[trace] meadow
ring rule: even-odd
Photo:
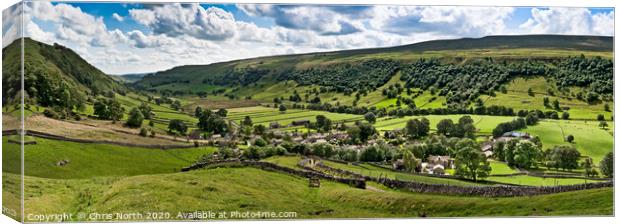
[[[387,177],[391,179],[406,181],[418,182],[432,184],[446,184],[460,186],[481,186],[486,184],[479,182],[481,183],[444,178],[430,177],[393,171],[393,170],[378,167],[367,164],[360,164],[356,165],[339,163],[328,161],[323,160],[322,163],[327,166],[340,169],[349,171],[368,176],[375,177]]]
[[[378,130],[383,131],[405,128],[408,120],[417,118],[419,119],[423,117],[427,118],[430,122],[430,126],[431,130],[436,130],[436,126],[441,120],[446,119],[451,119],[455,124],[463,116],[470,116],[474,120],[474,124],[479,131],[476,133],[481,134],[489,135],[496,126],[500,123],[504,122],[511,121],[517,117],[503,116],[475,115],[460,115],[437,115],[415,116],[407,116],[400,118],[387,117],[378,119],[374,125]]]
[[[606,153],[613,151],[614,140],[613,135],[609,130],[612,130],[614,126],[613,122],[607,122],[610,126],[608,131],[600,128],[599,129],[597,121],[562,120],[545,120],[534,126],[529,126],[523,131],[531,134],[535,136],[539,136],[543,144],[543,149],[551,148],[557,145],[565,145],[574,146],[582,155],[582,156],[590,156],[597,165]],[[569,135],[573,135],[575,139],[573,143],[569,143],[565,141],[565,137]]]
[[[236,122],[239,122],[245,118],[245,116],[249,116],[255,125],[259,123],[268,127],[271,122],[277,122],[284,127],[294,121],[304,120],[308,120],[315,123],[317,115],[323,115],[331,120],[335,123],[342,122],[351,122],[357,120],[363,120],[363,115],[356,115],[340,113],[335,113],[320,111],[307,110],[289,109],[284,112],[280,112],[277,108],[266,107],[262,106],[258,106],[254,107],[234,108],[228,110],[229,112],[228,118]]]
[[[26,145],[24,150],[25,156],[25,176],[32,176],[65,179],[101,177],[106,176],[126,176],[146,174],[174,173],[198,160],[202,156],[213,152],[217,149],[213,147],[206,147],[162,150],[158,149],[119,146],[107,144],[97,144],[77,143],[39,138],[35,138],[37,145]],[[3,137],[3,172],[16,174],[20,174],[20,148],[18,144],[8,143],[8,139]],[[63,160],[69,161],[66,165],[60,166],[57,163]]]
[[[569,107],[567,111],[570,115],[570,119],[589,120],[596,120],[598,114],[603,114],[608,121],[613,115],[613,111],[604,111],[604,103],[609,104],[610,108],[613,108],[613,102],[603,102],[591,105],[577,99],[572,95],[583,89],[573,88],[570,94],[566,95],[562,94],[557,89],[552,81],[541,77],[535,78],[515,78],[506,85],[507,93],[496,92],[495,98],[484,94],[481,98],[486,106],[495,105],[507,106],[513,108],[517,111],[522,109],[529,110],[538,109],[543,111],[554,110],[550,108],[545,108],[543,101],[544,97],[548,97],[551,102],[558,100],[561,107]],[[528,88],[532,89],[534,96],[527,95]],[[554,91],[554,95],[549,95],[548,90]]]
[[[369,218],[392,217],[449,217],[569,215],[612,215],[613,204],[612,189],[606,188],[540,196],[490,199],[478,197],[449,196],[404,192],[385,188],[379,189],[359,189],[328,181],[321,181],[321,188],[307,188],[307,179],[253,168],[218,168],[184,173],[133,176],[129,177],[103,177],[87,179],[60,180],[25,176],[25,190],[26,214],[48,214],[62,212],[96,212],[100,213],[161,211],[172,213],[171,219],[175,219],[177,212],[200,210],[221,211],[235,211],[240,209],[251,211],[297,212],[296,218]],[[19,175],[3,173],[3,182],[6,187],[3,196],[9,197],[17,195],[19,191]]]

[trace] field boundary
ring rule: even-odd
[[[190,166],[182,168],[180,172],[187,172],[193,170],[206,168],[227,167],[246,167],[248,166],[270,171],[275,171],[305,178],[317,177],[341,183],[347,184],[356,188],[365,189],[366,187],[366,181],[363,179],[343,178],[330,175],[309,169],[299,170],[294,169],[287,167],[280,166],[272,163],[259,161],[253,161],[233,159],[231,160],[224,160],[220,161],[208,162],[197,163]]]
[[[582,190],[609,187],[613,187],[613,181],[594,183],[589,183],[572,185],[554,186],[511,186],[507,185],[493,186],[459,186],[444,184],[432,184],[410,181],[404,181],[394,180],[384,177],[379,178],[367,176],[353,172],[331,167],[329,167],[331,171],[363,178],[368,181],[373,181],[394,189],[405,189],[412,192],[423,193],[431,193],[453,195],[475,196],[492,197],[514,197],[529,196],[560,193],[565,192]]]
[[[25,135],[47,139],[65,141],[78,143],[97,144],[106,144],[122,146],[131,147],[149,148],[156,149],[161,149],[186,148],[193,148],[197,146],[186,144],[180,145],[162,145],[144,144],[140,144],[117,142],[113,141],[101,140],[90,140],[84,139],[72,138],[41,132],[31,130],[27,130]],[[3,136],[8,135],[17,135],[19,131],[15,130],[3,130],[2,134]]]

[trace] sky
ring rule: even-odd
[[[25,36],[50,44],[57,43],[71,48],[96,67],[109,74],[151,73],[182,65],[210,63],[263,56],[364,48],[396,46],[430,40],[496,35],[544,34],[598,35],[614,36],[614,11],[610,8],[561,8],[440,6],[342,5],[285,5],[263,4],[167,4],[81,3],[35,1],[24,3],[24,24],[18,22],[22,7],[12,7],[3,11],[3,48],[19,37],[22,29]]]

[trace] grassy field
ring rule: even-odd
[[[613,211],[613,192],[611,188],[607,188],[540,196],[509,198],[489,198],[432,195],[403,192],[386,189],[379,191],[352,188],[346,185],[322,180],[320,188],[308,188],[307,179],[251,168],[219,168],[208,170],[202,170],[183,173],[68,180],[61,180],[32,177],[25,177],[26,214],[46,214],[66,212],[76,213],[81,212],[89,213],[136,212],[158,211],[171,213],[173,220],[178,212],[201,210],[214,211],[252,211],[297,212],[297,218],[367,218],[392,217],[417,217],[422,214],[431,217],[520,216],[575,215],[611,215]],[[3,193],[4,197],[18,194],[20,188],[15,184],[20,180],[18,175],[3,173],[3,183],[6,187]]]
[[[317,115],[323,115],[335,122],[340,122],[345,121],[349,122],[355,120],[362,120],[364,116],[358,115],[335,113],[326,112],[322,111],[304,110],[290,109],[283,113],[276,108],[265,107],[261,106],[257,106],[255,107],[234,108],[229,110],[228,118],[236,122],[239,122],[245,118],[245,116],[249,116],[255,125],[260,124],[267,126],[272,122],[277,122],[281,125],[289,125],[292,121],[303,120],[307,120],[315,122]]]
[[[322,161],[324,165],[339,169],[346,170],[368,176],[377,177],[383,177],[387,176],[388,178],[406,181],[412,181],[433,184],[447,184],[461,186],[479,186],[484,184],[478,183],[458,180],[452,179],[431,177],[416,175],[409,174],[398,172],[393,171],[388,169],[378,167],[366,164],[354,165],[350,164],[350,165],[328,161]]]
[[[518,173],[519,171],[514,169],[510,167],[505,163],[497,161],[490,161],[490,165],[492,169],[491,173],[492,175],[496,175],[509,174]]]
[[[277,165],[301,170],[302,169],[298,165],[301,160],[301,156],[274,156],[267,158],[262,160],[262,161],[267,162],[269,162]]]
[[[551,108],[545,108],[543,102],[544,97],[548,97],[551,103],[557,99],[560,103],[560,107],[569,107],[570,109],[566,111],[570,114],[570,119],[582,119],[595,120],[598,114],[603,114],[608,121],[614,112],[604,111],[604,104],[607,103],[613,109],[613,102],[607,102],[590,105],[585,102],[578,100],[570,95],[566,96],[561,95],[554,83],[541,77],[528,79],[520,78],[514,79],[506,85],[507,93],[496,92],[496,96],[492,97],[484,95],[481,98],[487,106],[496,105],[507,106],[513,108],[517,111],[521,109],[525,109],[529,110],[538,109],[543,111],[552,110]],[[528,88],[532,88],[535,96],[529,96],[527,93]],[[555,96],[548,95],[547,89],[553,90]],[[573,89],[571,93],[576,93],[578,89]]]
[[[502,183],[522,185],[535,186],[549,186],[568,185],[588,183],[601,182],[596,180],[588,180],[573,178],[545,178],[523,175],[514,176],[500,177],[495,176],[487,177],[486,180],[488,180]]]
[[[88,178],[104,176],[126,176],[146,174],[167,173],[178,172],[181,168],[189,165],[196,161],[200,156],[214,152],[216,149],[212,147],[206,147],[168,150],[128,147],[104,144],[86,144],[36,138],[37,145],[25,145],[25,175],[32,176],[67,179],[72,178]],[[7,138],[3,138],[3,172],[20,174],[20,150],[17,144],[8,143]],[[66,160],[70,162],[62,167],[56,164],[62,160]]]
[[[545,120],[534,126],[529,126],[524,131],[534,135],[539,136],[543,144],[543,149],[551,148],[557,145],[571,145],[575,147],[581,152],[582,156],[586,155],[592,157],[596,165],[598,164],[605,154],[613,150],[614,137],[608,130],[599,129],[597,121],[581,121],[549,120]],[[566,135],[573,135],[575,139],[573,144],[564,141]],[[614,122],[607,122],[610,126],[610,130],[613,130]]]
[[[375,125],[376,128],[381,131],[392,130],[401,128],[405,128],[407,121],[411,119],[418,118],[426,117],[430,122],[430,126],[431,130],[436,130],[436,126],[439,121],[443,119],[450,119],[457,123],[458,119],[466,115],[428,115],[426,116],[406,116],[401,118],[397,118],[387,117],[379,119]],[[480,134],[490,134],[495,127],[500,123],[510,121],[514,119],[514,117],[504,116],[471,115],[469,115],[474,121],[474,123]]]

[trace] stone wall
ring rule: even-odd
[[[365,189],[366,185],[365,180],[363,179],[341,178],[319,172],[309,169],[299,170],[281,166],[272,163],[257,161],[244,161],[236,159],[231,160],[226,160],[210,162],[206,162],[194,164],[188,167],[182,168],[181,171],[184,172],[203,168],[224,167],[244,167],[248,166],[258,168],[265,170],[281,172],[288,174],[302,177],[307,178],[316,177],[350,185],[357,188]]]
[[[548,194],[598,188],[609,187],[613,187],[613,181],[604,182],[557,186],[510,186],[506,185],[492,186],[460,186],[441,184],[431,184],[416,182],[394,180],[387,178],[379,178],[367,176],[348,171],[335,168],[329,167],[330,172],[341,173],[341,174],[354,176],[362,178],[368,181],[373,181],[395,189],[405,189],[413,192],[424,193],[444,194],[451,195],[480,196],[487,197],[505,197],[528,196]],[[319,163],[320,168],[327,167]]]
[[[134,147],[150,148],[159,149],[185,148],[192,148],[196,146],[187,144],[171,145],[165,145],[145,144],[125,143],[112,141],[102,140],[80,139],[72,138],[35,131],[31,130],[27,130],[26,135],[42,138],[56,140],[73,142],[78,143],[87,143],[106,144],[117,145],[121,146]],[[17,130],[3,130],[3,135],[13,135],[17,134]]]

